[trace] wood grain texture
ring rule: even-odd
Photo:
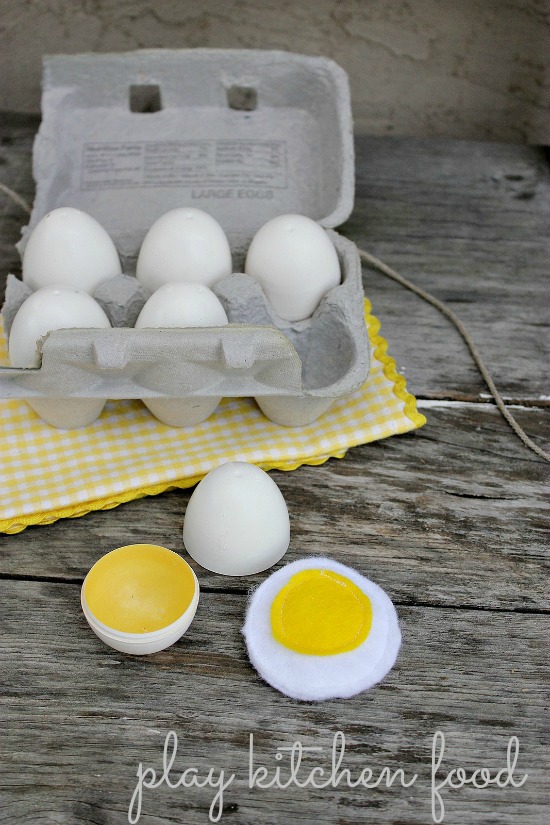
[[[387,140],[360,137],[356,140],[358,156],[356,202],[352,217],[340,230],[361,246],[446,303],[458,314],[473,336],[500,390],[509,398],[541,400],[550,396],[550,377],[547,367],[550,360],[550,310],[548,267],[550,259],[550,173],[546,154],[538,148],[462,142]],[[365,271],[364,283],[398,364],[417,396],[472,399],[487,390],[459,334],[438,311],[377,272]]]
[[[16,192],[32,206],[35,188],[32,173],[32,148],[39,121],[36,117],[21,115],[7,114],[0,112],[0,182]],[[21,228],[28,223],[28,216],[22,208],[11,200],[5,192],[0,191],[0,305],[4,302],[6,276],[10,272],[20,273],[20,258],[15,246],[20,237]]]
[[[303,467],[291,473],[272,472],[289,506],[292,541],[284,563],[307,554],[323,554],[362,568],[401,602],[495,607],[502,609],[539,608],[550,605],[544,592],[545,568],[545,536],[550,508],[545,483],[547,467],[518,442],[492,406],[463,404],[455,407],[426,409],[429,425],[414,433],[351,449],[344,460],[334,459],[319,467]],[[149,541],[183,552],[182,524],[190,491],[176,491],[128,503],[117,509],[43,527],[30,528],[15,536],[0,536],[0,575],[47,576],[81,582],[91,565],[104,553],[120,545]],[[223,591],[229,585],[244,591],[266,575],[229,579],[211,573],[192,562],[203,585]],[[519,410],[519,421],[536,437],[550,436],[550,410]]]
[[[78,586],[20,582],[0,582],[0,622],[7,665],[2,668],[0,710],[6,715],[0,744],[3,760],[1,822],[102,823],[112,825],[125,822],[139,762],[159,770],[165,734],[174,729],[180,739],[173,780],[187,767],[197,766],[203,776],[211,766],[237,775],[227,792],[225,820],[243,825],[289,821],[303,823],[427,823],[430,819],[431,738],[440,729],[447,738],[446,770],[459,765],[471,770],[485,764],[495,771],[503,767],[509,737],[516,734],[521,742],[516,778],[530,774],[524,788],[443,791],[449,822],[537,825],[543,821],[545,785],[542,712],[544,704],[544,637],[538,617],[419,607],[399,608],[404,643],[397,665],[379,688],[344,702],[300,703],[280,695],[259,679],[247,661],[241,631],[246,597],[203,593],[195,622],[182,640],[168,650],[147,658],[124,656],[104,647],[90,632],[78,607]],[[409,779],[416,772],[419,780],[406,791],[402,788],[248,789],[248,734],[254,733],[256,760],[274,772],[276,748],[301,740],[305,746],[324,747],[322,754],[307,757],[307,764],[328,766],[332,737],[340,729],[347,739],[346,765],[356,777],[364,767],[402,769]],[[214,794],[211,790],[161,788],[144,792],[142,823],[207,823],[207,811]]]
[[[125,822],[139,762],[160,770],[164,738],[171,729],[179,735],[176,774],[191,766],[237,773],[227,793],[223,820],[241,825],[301,823],[423,825],[430,821],[431,738],[438,729],[447,735],[446,768],[504,767],[509,736],[520,738],[519,776],[530,774],[523,788],[443,791],[448,825],[541,825],[545,820],[545,653],[548,522],[547,466],[520,443],[490,403],[478,403],[484,389],[457,334],[436,311],[382,276],[365,270],[365,284],[393,353],[429,419],[422,430],[352,449],[344,459],[287,473],[272,472],[289,505],[293,540],[285,561],[321,552],[360,569],[386,589],[396,603],[403,630],[403,647],[396,667],[378,688],[346,701],[304,705],[288,699],[261,682],[248,663],[241,635],[248,589],[267,575],[229,580],[196,568],[203,588],[198,614],[186,637],[167,651],[139,659],[105,648],[88,629],[79,607],[79,585],[90,566],[106,551],[126,543],[149,540],[182,551],[182,521],[190,491],[176,491],[0,539],[0,825],[120,825]],[[548,443],[550,415],[546,374],[549,183],[545,156],[537,149],[497,145],[358,138],[356,209],[343,232],[455,307],[470,328],[506,397],[520,400],[517,419],[540,444]],[[328,765],[333,734],[340,729],[347,736],[346,764],[356,776],[363,767],[401,769],[419,777],[413,787],[262,790],[247,788],[248,738],[254,732],[258,760],[273,772],[276,748],[301,739],[306,746],[323,747],[322,758],[307,763]],[[0,122],[0,180],[32,201],[31,150],[37,120],[9,117]],[[161,789],[144,791],[142,822],[151,825],[207,823],[213,789]],[[13,247],[26,216],[0,193],[0,290],[18,258]]]

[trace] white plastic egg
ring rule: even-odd
[[[79,328],[110,328],[109,319],[101,307],[88,293],[72,289],[51,286],[39,289],[28,297],[21,306],[15,316],[10,331],[8,349],[10,362],[13,367],[31,368],[40,366],[40,357],[37,345],[38,340],[49,332],[60,329]]]
[[[141,283],[152,292],[167,283],[176,281],[197,282],[210,287],[223,277],[232,273],[232,263],[230,247],[224,231],[215,219],[203,211],[194,208],[182,207],[170,211],[159,218],[149,230],[143,241],[137,261],[136,276]]]
[[[23,280],[33,290],[52,285],[76,288],[92,294],[102,282],[121,273],[121,265],[117,251],[112,240],[100,223],[87,213],[71,207],[61,207],[50,212],[42,218],[30,235],[23,253],[22,270]]]
[[[183,538],[186,549],[195,561],[205,568],[214,572],[232,576],[250,575],[267,569],[280,560],[288,548],[290,539],[290,526],[287,506],[280,490],[268,474],[256,466],[242,462],[232,462],[221,465],[206,475],[196,488],[189,501],[184,519]]]
[[[224,326],[228,324],[228,319],[222,304],[214,293],[203,284],[182,282],[166,284],[153,293],[143,307],[134,326],[138,329],[149,328],[172,328]],[[191,396],[187,398],[143,398],[143,402],[154,416],[166,425],[177,427],[191,426],[202,422],[212,414],[221,400],[220,396],[211,396],[201,397]]]
[[[310,317],[325,294],[341,282],[340,264],[335,248],[324,229],[307,216],[295,214],[277,216],[262,226],[251,242],[246,259],[245,272],[258,280],[274,310],[280,318],[290,321],[297,321]]]
[[[10,332],[8,346],[9,359],[12,366],[22,368],[40,367],[40,356],[37,344],[39,339],[48,333],[58,329],[85,328],[107,328],[111,326],[107,316],[99,305],[88,293],[72,289],[52,286],[39,289],[31,294],[23,303],[14,317]],[[89,425],[100,415],[105,403],[105,399],[87,398],[36,397],[28,400],[29,404],[42,419],[52,426],[70,429]]]
[[[218,298],[208,287],[197,283],[180,282],[166,284],[154,292],[144,305],[135,324],[135,328],[198,327],[223,326],[228,324],[228,319],[224,309]]]

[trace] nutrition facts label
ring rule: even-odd
[[[81,182],[81,190],[101,190],[122,188],[220,186],[252,186],[256,188],[283,189],[287,187],[287,162],[286,143],[282,141],[235,139],[207,140],[124,142],[100,142],[86,143],[83,147]]]

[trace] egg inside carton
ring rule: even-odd
[[[363,294],[360,262],[355,245],[330,229],[345,221],[353,206],[353,151],[349,90],[345,73],[330,60],[276,52],[202,49],[177,51],[159,50],[111,55],[54,56],[45,59],[42,125],[33,151],[37,193],[29,227],[23,231],[20,252],[38,220],[53,208],[68,204],[91,214],[110,234],[121,257],[123,273],[101,284],[94,294],[114,325],[110,330],[56,330],[41,342],[41,369],[0,368],[0,398],[60,398],[69,386],[73,398],[189,399],[193,404],[216,397],[254,397],[267,418],[289,427],[311,423],[336,400],[356,390],[368,378],[369,344],[363,316]],[[235,271],[213,285],[231,323],[224,328],[132,329],[147,295],[134,276],[137,253],[151,223],[170,209],[191,204],[211,214],[227,232]],[[243,274],[246,251],[256,231],[269,219],[287,212],[308,215],[328,230],[339,259],[343,282],[328,292],[310,318],[294,323],[276,316],[257,281]],[[128,104],[128,91],[137,88],[160,87],[160,109],[143,114]],[[3,321],[6,331],[26,293],[24,284],[10,276],[7,287]],[[256,89],[255,106],[241,109],[235,89]]]
[[[189,420],[180,414],[180,426],[197,422],[198,400],[203,397],[253,395],[265,415],[279,425],[294,426],[310,423],[329,408],[333,401],[357,389],[367,377],[369,365],[369,346],[363,318],[363,296],[360,267],[355,245],[332,231],[327,231],[337,251],[342,271],[342,283],[328,292],[310,318],[296,322],[285,321],[276,315],[257,280],[243,273],[237,272],[220,280],[213,288],[227,314],[231,327],[176,330],[134,330],[133,326],[150,293],[130,274],[119,275],[103,282],[93,294],[115,329],[101,332],[62,330],[51,333],[43,343],[43,370],[51,372],[45,360],[63,360],[68,369],[67,353],[85,356],[84,333],[94,340],[92,346],[95,365],[88,365],[88,374],[95,377],[94,385],[97,393],[99,379],[104,388],[103,397],[112,397],[113,376],[126,377],[126,395],[115,397],[136,397],[193,398],[194,404],[189,411]],[[5,330],[8,334],[14,315],[31,290],[11,274],[8,279],[3,313]],[[39,375],[26,376],[25,387],[40,386]],[[245,247],[234,251],[234,261],[243,267]],[[171,359],[179,362],[179,382],[174,386],[175,371]],[[80,382],[79,395],[91,392]],[[49,386],[59,372],[58,368],[50,375]],[[125,262],[128,269],[136,263],[129,257]],[[149,347],[150,358],[143,357]]]

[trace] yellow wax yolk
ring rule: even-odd
[[[372,622],[372,609],[370,599],[348,578],[330,570],[318,569],[308,569],[296,573],[279,592],[272,603],[271,612],[271,627],[275,639],[286,647],[303,654],[327,656],[354,650],[368,637]]]
[[[89,610],[100,622],[116,630],[131,633],[141,633],[159,630],[171,624],[179,618],[192,603],[196,586],[191,568],[180,556],[163,547],[146,544],[137,544],[119,548],[102,557],[90,570],[85,581],[84,594]]]

